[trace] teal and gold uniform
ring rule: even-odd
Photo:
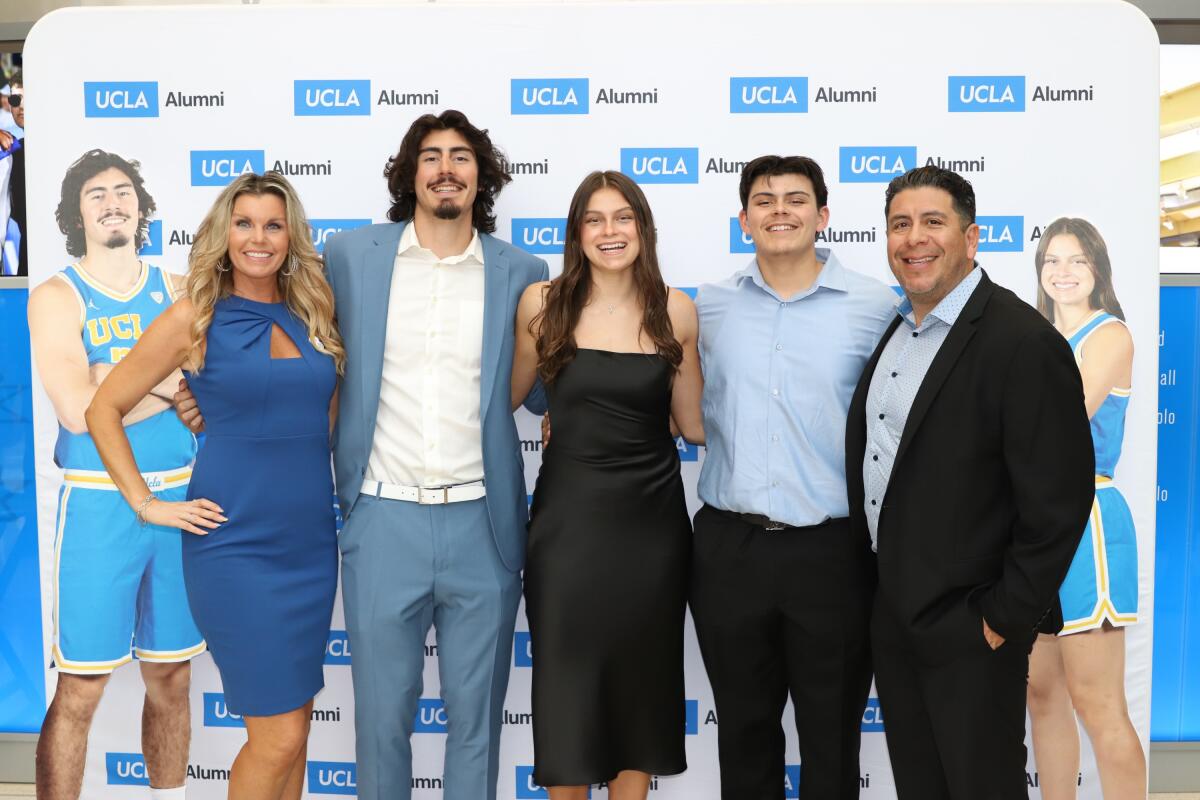
[[[191,617],[182,576],[180,530],[140,524],[106,472],[90,435],[68,431],[60,425],[54,460],[65,472],[59,498],[54,551],[54,662],[61,671],[80,674],[107,673],[131,659],[133,654],[145,661],[183,661],[203,652],[206,646]],[[172,302],[170,286],[160,268],[142,263],[137,283],[122,295],[98,283],[76,263],[55,275],[71,287],[80,304],[80,332],[89,365],[117,363],[127,354],[150,323]],[[136,459],[151,490],[162,500],[184,500],[197,445],[194,437],[169,409],[125,428]]]

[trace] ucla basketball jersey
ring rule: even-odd
[[[1126,413],[1130,398],[1130,389],[1114,387],[1090,420],[1095,452],[1096,474],[1108,477],[1112,477],[1121,453]],[[1093,331],[1105,324],[1124,324],[1118,317],[1103,311],[1097,311],[1087,323],[1068,339],[1077,363],[1082,361],[1081,350],[1086,340]]]
[[[89,365],[117,363],[130,351],[142,333],[172,302],[171,293],[162,269],[143,263],[138,282],[126,292],[118,293],[102,286],[77,265],[71,265],[55,275],[72,287],[80,303],[81,335]],[[178,419],[172,409],[166,410],[125,428],[139,468],[143,472],[170,470],[192,464],[196,450],[195,437]],[[65,470],[103,471],[104,467],[90,435],[72,433],[60,425],[55,451],[55,462]]]

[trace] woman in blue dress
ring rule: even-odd
[[[190,258],[186,295],[156,319],[97,392],[86,418],[102,459],[124,497],[145,523],[175,527],[193,535],[184,538],[183,565],[190,607],[220,671],[228,710],[244,717],[249,738],[233,764],[229,785],[230,800],[297,800],[303,788],[307,738],[313,698],[323,686],[323,661],[337,581],[337,557],[329,437],[336,410],[336,373],[342,370],[345,354],[333,320],[333,299],[309,236],[305,214],[291,185],[277,173],[241,176],[223,191],[199,228]],[[197,457],[187,501],[172,503],[156,500],[139,471],[120,422],[125,413],[176,367],[182,367],[206,415],[206,440]]]
[[[1060,635],[1039,635],[1031,657],[1028,696],[1034,748],[1043,800],[1075,799],[1080,758],[1076,712],[1092,742],[1104,797],[1112,800],[1146,796],[1146,767],[1142,746],[1129,717],[1125,694],[1125,627],[1137,621],[1138,599],[1137,541],[1130,509],[1112,481],[1121,450],[1132,375],[1133,343],[1113,288],[1111,264],[1105,243],[1094,225],[1082,219],[1063,217],[1045,229],[1035,255],[1039,309],[1068,340],[1081,371],[1095,449],[1096,495],[1088,525],[1059,594],[1065,624]]]

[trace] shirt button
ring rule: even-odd
[[[872,458],[872,460],[877,462],[879,460],[878,455],[873,455]]]
[[[914,338],[918,337],[918,332],[914,331],[912,334],[912,335]]]
[[[898,373],[894,371],[891,373],[891,377],[895,378],[898,374]]]
[[[772,396],[778,397],[779,395],[779,390],[776,388],[771,391]]]
[[[777,344],[775,349],[778,351],[780,351],[783,349],[782,344]]]
[[[879,419],[882,420],[885,418],[885,414],[881,413],[878,416]]]
[[[773,481],[772,483],[772,487],[777,487],[779,486],[779,482],[777,481]]]
[[[772,437],[772,441],[777,442],[781,439],[780,438],[779,435],[773,435]]]
[[[877,505],[877,503],[875,499],[872,499],[871,501],[871,505],[873,506]]]

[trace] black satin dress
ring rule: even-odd
[[[533,655],[532,700],[536,782],[542,786],[591,784],[611,779],[621,770],[638,770],[661,776],[685,771],[683,629],[691,548],[691,530],[680,473],[678,452],[669,429],[672,366],[660,356],[581,349],[548,388],[553,437],[545,450],[533,500],[524,588]]]

